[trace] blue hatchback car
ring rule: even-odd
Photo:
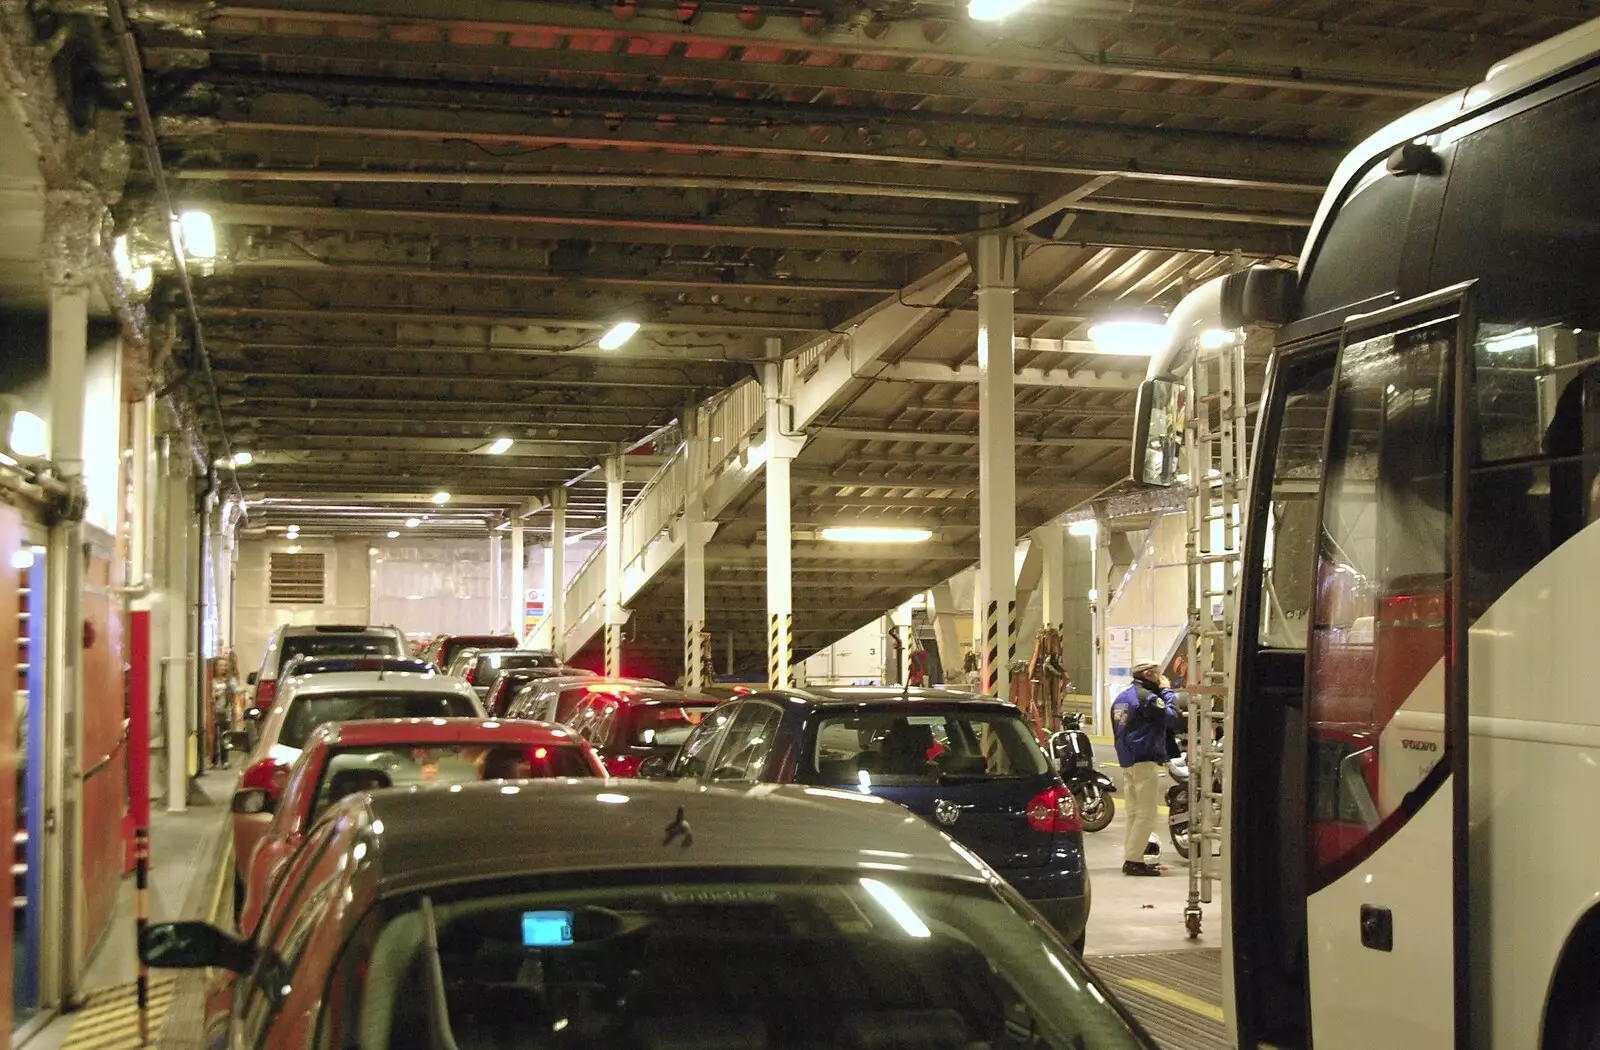
[[[1003,701],[941,690],[843,687],[759,692],[726,700],[705,717],[675,758],[669,775],[712,783],[768,782],[805,784],[882,796],[920,815],[995,868],[1080,952],[1091,900],[1079,816],[1071,792],[1062,783],[1018,709]]]

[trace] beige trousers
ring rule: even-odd
[[[1125,802],[1127,821],[1124,846],[1124,859],[1128,862],[1141,863],[1145,861],[1145,848],[1150,836],[1155,829],[1160,792],[1159,777],[1163,765],[1155,762],[1140,762],[1123,769]]]

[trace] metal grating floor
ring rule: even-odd
[[[1111,988],[1163,1050],[1234,1050],[1222,1021],[1221,996],[1220,949],[1197,949],[1171,952],[1114,956],[1091,956],[1085,961]]]

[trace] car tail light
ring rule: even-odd
[[[263,789],[269,797],[276,800],[282,791],[282,774],[286,772],[288,767],[274,759],[268,758],[257,762],[248,768],[241,777],[240,789]]]
[[[504,714],[504,704],[507,692],[506,681],[503,677],[496,683],[491,692],[487,705],[490,714],[498,716]]]
[[[469,684],[474,684],[474,678],[476,667],[475,663],[468,666],[464,675],[464,680]]]
[[[1052,786],[1032,799],[1028,804],[1026,811],[1028,823],[1033,830],[1047,833],[1080,831],[1082,826],[1080,816],[1073,796],[1070,790],[1062,786]]]
[[[259,709],[264,710],[271,706],[276,690],[276,681],[272,679],[260,679],[256,686],[254,704]]]
[[[633,777],[637,775],[643,760],[641,756],[631,755],[621,756],[601,757],[602,764],[609,776],[623,778]]]

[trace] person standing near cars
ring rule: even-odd
[[[1111,711],[1116,751],[1123,771],[1127,813],[1122,874],[1132,876],[1160,876],[1159,866],[1146,858],[1146,847],[1155,826],[1159,793],[1158,776],[1168,757],[1168,731],[1178,729],[1179,719],[1173,692],[1155,662],[1141,661],[1132,667],[1132,684],[1114,699]]]

